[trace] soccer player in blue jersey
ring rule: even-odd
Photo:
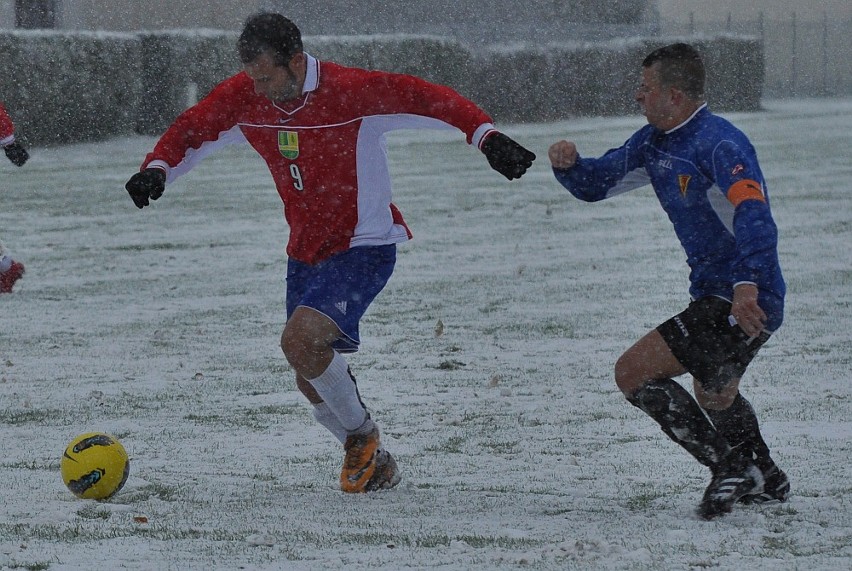
[[[669,437],[712,470],[712,479],[696,512],[705,520],[730,512],[736,502],[786,501],[790,488],[786,474],[777,467],[760,432],[754,409],[739,391],[740,379],[756,353],[783,321],[785,286],[777,255],[777,229],[772,217],[767,189],[755,152],[747,137],[728,121],[711,113],[704,100],[705,69],[699,54],[691,45],[678,43],[655,50],[645,58],[636,99],[649,123],[619,147],[598,158],[579,157],[575,143],[561,140],[550,146],[549,155],[556,179],[581,201],[596,202],[651,183],[686,253],[690,270],[690,303],[687,308],[645,335],[618,358],[615,367],[615,382],[629,402],[652,417]],[[695,398],[672,378],[687,373],[692,375]]]

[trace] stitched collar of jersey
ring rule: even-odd
[[[302,103],[292,110],[289,111],[281,107],[273,101],[273,106],[280,111],[290,116],[292,116],[306,106],[310,98],[311,92],[318,88],[319,83],[320,71],[319,61],[305,52],[306,61],[306,75],[303,90],[303,99]]]
[[[700,106],[684,121],[680,124],[669,130],[665,131],[666,135],[670,134],[686,125],[700,112],[708,106],[706,102]]]

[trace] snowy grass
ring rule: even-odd
[[[740,507],[720,521],[702,522],[692,515],[709,475],[618,394],[610,373],[616,356],[644,332],[686,305],[686,268],[667,221],[649,189],[592,206],[575,200],[553,180],[545,155],[550,142],[571,137],[588,156],[619,144],[644,122],[639,116],[506,127],[539,155],[535,170],[509,185],[472,149],[446,133],[403,133],[389,141],[397,200],[416,236],[400,248],[397,272],[362,323],[363,351],[350,358],[359,385],[405,475],[398,489],[366,496],[345,496],[337,490],[340,447],[314,423],[277,345],[283,321],[285,223],[266,168],[247,148],[220,153],[173,187],[153,207],[137,212],[122,187],[155,140],[143,137],[35,151],[24,169],[0,164],[0,237],[28,269],[14,294],[0,297],[0,431],[7,448],[0,458],[4,505],[0,512],[0,569],[31,569],[371,569],[848,569],[852,551],[852,383],[852,232],[851,100],[768,102],[766,112],[731,115],[752,139],[762,160],[781,234],[780,255],[790,290],[786,324],[763,350],[743,381],[775,456],[792,478],[793,497],[784,505]],[[60,452],[74,435],[105,429],[120,438],[133,459],[126,488],[110,502],[80,501],[64,488],[59,475]]]

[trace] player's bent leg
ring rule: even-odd
[[[710,422],[696,399],[670,378],[688,372],[705,374],[717,395],[696,394],[707,404],[713,402],[726,407],[736,393],[720,391],[734,376],[739,377],[736,366],[725,368],[723,376],[719,365],[727,356],[726,347],[719,344],[714,326],[717,313],[727,315],[728,308],[719,308],[713,299],[691,303],[687,310],[668,320],[642,338],[622,355],[615,367],[616,382],[629,401],[652,417],[669,437],[711,470],[712,477],[696,512],[704,519],[710,519],[731,511],[734,504],[745,495],[762,493],[764,480],[761,470],[754,464],[751,453],[742,447],[732,448],[724,436]]]
[[[340,477],[341,490],[348,493],[358,493],[391,488],[401,480],[395,459],[381,447],[378,428],[371,419],[360,397],[355,379],[342,355],[332,348],[332,344],[340,337],[341,333],[336,324],[322,313],[306,307],[298,307],[291,316],[282,334],[281,345],[286,357],[297,373],[296,379],[299,389],[315,407],[315,418],[320,406],[325,420],[329,412],[337,422],[320,422],[340,439],[340,428],[344,431],[344,459]]]
[[[723,461],[731,449],[727,442],[714,428],[690,394],[679,384],[671,379],[654,379],[647,383],[632,396],[628,397],[629,402],[647,414],[660,425],[665,434],[672,440],[681,446],[702,464],[712,469]]]
[[[712,471],[712,478],[696,511],[700,517],[708,520],[731,511],[734,504],[742,497],[748,494],[762,493],[764,481],[761,472],[753,463],[750,456],[743,455],[741,449],[732,449],[723,436],[717,431],[704,414],[698,404],[687,391],[672,379],[657,379],[647,383],[628,400],[653,418],[670,438]]]
[[[359,493],[389,488],[397,484],[400,478],[395,461],[389,453],[381,448],[378,428],[371,419],[360,397],[355,380],[350,371],[345,359],[338,352],[333,352],[332,360],[322,374],[315,378],[305,380],[321,400],[321,404],[332,414],[344,432],[344,458],[340,476],[340,486],[343,491],[349,493]]]
[[[319,376],[325,371],[332,359],[334,352],[332,348],[333,343],[340,335],[340,331],[336,324],[328,317],[312,309],[305,307],[297,307],[287,322],[281,336],[281,347],[288,361],[297,373],[308,380]]]
[[[616,363],[614,373],[617,386],[626,397],[631,397],[643,386],[648,382],[654,379],[672,378],[682,374],[687,371],[674,356],[663,338],[658,331],[652,330],[644,336],[620,356]]]
[[[363,424],[357,430],[349,431],[344,443],[345,456],[340,476],[341,490],[347,493],[360,493],[392,488],[398,484],[401,478],[396,462],[390,453],[382,448],[380,440],[380,431],[368,414]],[[347,373],[351,380],[363,408],[357,388],[357,380],[348,368]]]
[[[370,428],[368,434],[359,434],[357,430],[353,432],[346,429],[328,404],[322,399],[309,381],[297,375],[297,384],[313,405],[313,413],[315,420],[333,434],[338,441],[344,445],[344,459],[340,477],[341,489],[348,493],[368,492],[392,488],[400,482],[401,477],[395,460],[389,452],[380,448],[378,427],[368,418],[361,425]],[[352,372],[347,370],[351,380],[355,382]]]

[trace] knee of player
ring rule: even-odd
[[[288,361],[293,365],[294,359],[300,361],[312,356],[321,354],[328,350],[329,344],[322,339],[314,335],[312,331],[304,328],[286,326],[281,337],[281,348]]]
[[[283,352],[286,354],[287,349],[286,348],[286,342],[287,344],[286,338],[287,332],[286,327],[282,332],[280,339],[280,346]]]
[[[697,401],[702,408],[710,410],[725,410],[731,406],[736,396],[736,390],[732,395],[728,392],[696,391],[695,393]]]
[[[284,354],[289,360],[294,356],[306,352],[307,346],[305,339],[291,328],[285,327],[282,333],[280,343],[281,348]]]
[[[733,379],[726,382],[704,383],[697,379],[694,379],[693,386],[696,399],[702,408],[710,410],[725,410],[731,406],[738,393],[739,379]]]
[[[622,355],[617,361],[614,367],[614,377],[616,385],[619,389],[628,399],[632,397],[642,384],[642,379],[637,379],[633,372],[629,359],[626,355]]]

